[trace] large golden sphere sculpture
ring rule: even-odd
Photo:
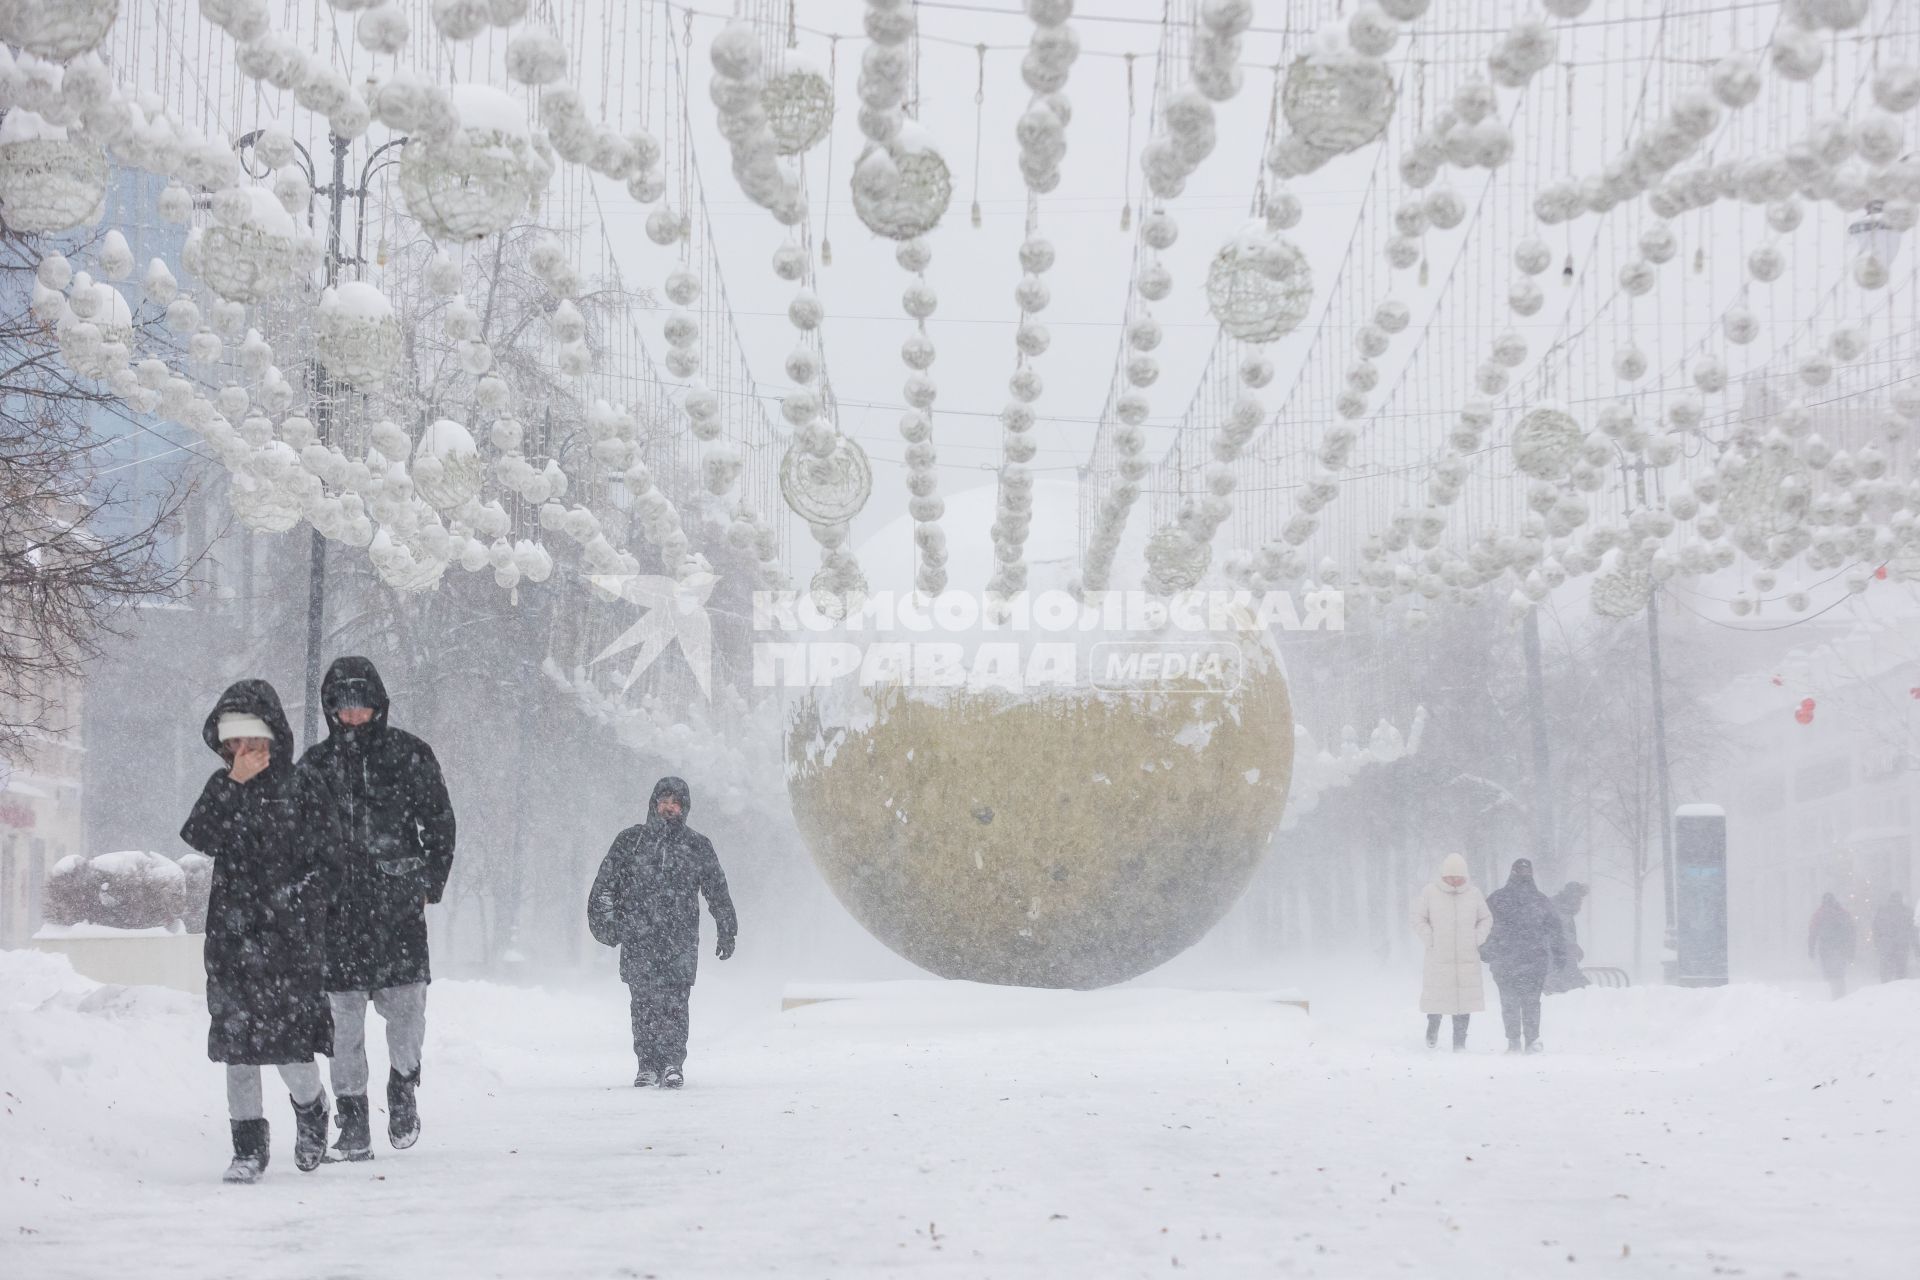
[[[1236,685],[1229,693],[1186,683],[1028,688],[1018,695],[999,689],[828,688],[801,696],[789,714],[787,750],[790,797],[800,831],[830,889],[865,928],[897,954],[942,977],[1010,985],[1089,988],[1125,981],[1169,960],[1205,936],[1243,892],[1283,817],[1292,768],[1295,729],[1284,671],[1270,641],[1261,632],[1162,633],[1150,640],[1103,635],[1076,640],[1084,671],[1098,672],[1107,643],[1232,650]],[[1040,634],[1018,638],[1023,652],[1063,637]]]

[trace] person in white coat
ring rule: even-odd
[[[1424,887],[1416,899],[1411,914],[1414,931],[1424,947],[1424,978],[1421,1007],[1427,1015],[1427,1045],[1436,1048],[1442,1015],[1452,1016],[1453,1047],[1456,1052],[1465,1049],[1471,1013],[1485,1010],[1479,948],[1489,935],[1493,920],[1482,893],[1469,882],[1467,863],[1457,852],[1444,859],[1438,879]]]

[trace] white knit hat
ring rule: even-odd
[[[218,739],[222,742],[237,739],[257,738],[270,740],[274,735],[267,723],[261,717],[237,712],[227,712],[220,715],[217,728]]]

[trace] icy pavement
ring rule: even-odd
[[[1607,1276],[1912,1277],[1920,1251],[1920,981],[1869,989],[1833,1005],[1774,989],[1588,991],[1547,1001],[1547,1056],[1501,1057],[1496,1016],[1479,1018],[1470,1055],[1426,1052],[1417,1015],[1320,1000],[1311,1018],[1249,994],[1132,988],[1085,994],[892,983],[863,1000],[777,1012],[777,985],[728,976],[700,988],[688,1088],[679,1095],[630,1089],[623,987],[552,991],[465,982],[434,985],[419,1147],[392,1153],[376,1114],[376,1161],[297,1173],[287,1104],[270,1102],[275,1159],[260,1187],[220,1185],[228,1150],[219,1069],[204,1059],[205,1016],[195,999],[149,988],[97,988],[51,957],[0,951],[0,1275],[8,1277],[505,1277],[1256,1276]]]

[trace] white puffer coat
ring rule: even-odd
[[[1466,1014],[1485,1010],[1478,946],[1487,939],[1493,922],[1482,893],[1469,882],[1455,888],[1438,879],[1424,887],[1415,901],[1411,915],[1413,928],[1425,948],[1424,978],[1421,1011],[1430,1014]],[[1444,861],[1440,876],[1469,874],[1464,859],[1455,853]]]

